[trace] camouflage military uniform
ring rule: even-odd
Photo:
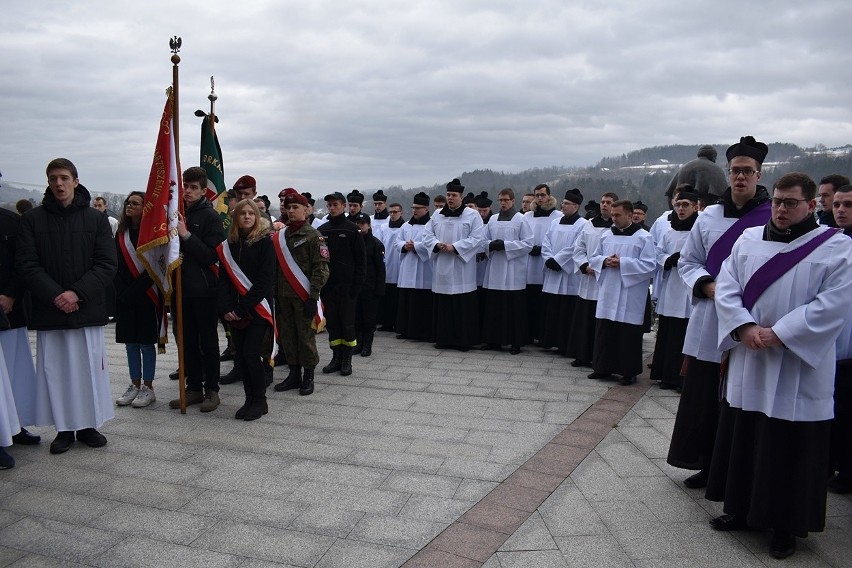
[[[276,295],[280,316],[278,321],[279,333],[288,364],[309,368],[315,367],[319,361],[315,338],[316,332],[311,326],[313,318],[305,316],[303,303],[282,273],[279,265],[278,283],[276,289]],[[327,280],[329,275],[327,251],[324,257],[321,253],[322,236],[307,223],[291,234],[289,229],[285,229],[285,238],[287,246],[294,259],[310,282],[310,298],[315,301],[320,297],[320,290]],[[277,233],[273,238],[278,239]]]

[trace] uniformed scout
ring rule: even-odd
[[[310,395],[314,389],[314,371],[319,361],[315,338],[316,332],[324,323],[319,292],[329,278],[329,254],[321,236],[307,221],[309,206],[307,199],[294,190],[289,189],[282,192],[282,203],[286,208],[288,225],[272,236],[280,273],[275,291],[280,314],[279,331],[289,368],[289,374],[285,380],[275,385],[274,390],[279,392],[299,388],[300,395]]]

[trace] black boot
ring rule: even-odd
[[[348,376],[352,374],[352,360],[353,348],[349,347],[342,347],[341,350],[341,355],[340,374],[343,376]]]
[[[366,333],[363,338],[362,348],[359,354],[363,357],[367,357],[371,356],[372,352],[372,347],[374,336],[372,333]]]
[[[243,387],[244,385],[245,401],[243,406],[238,409],[235,414],[235,419],[242,420],[245,416],[251,406],[253,402],[253,393],[248,382],[244,382]]]
[[[289,365],[290,372],[289,373],[285,380],[275,385],[273,390],[280,392],[295,389],[300,387],[302,382],[301,371],[301,366],[295,365]]]
[[[341,365],[342,353],[343,347],[332,347],[333,354],[332,359],[329,364],[322,368],[322,372],[325,374],[333,373],[341,370]]]
[[[252,393],[252,401],[245,414],[243,419],[246,421],[253,421],[268,413],[268,407],[266,397],[266,387],[262,378],[259,380],[251,380],[251,386],[245,390]]]
[[[356,344],[354,348],[352,348],[352,353],[353,355],[357,355],[362,353],[363,345],[363,334],[357,334]]]
[[[305,368],[300,389],[299,394],[303,396],[312,394],[314,391],[314,367],[310,368]]]
[[[242,373],[235,367],[224,376],[220,377],[219,384],[224,385],[242,381],[243,379]]]

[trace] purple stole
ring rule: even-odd
[[[708,252],[705,267],[708,273],[715,279],[719,273],[723,262],[729,256],[736,241],[742,234],[745,229],[766,224],[769,220],[771,213],[771,206],[769,201],[759,205],[741,217],[718,238]]]
[[[744,287],[742,297],[743,306],[750,312],[758,299],[772,283],[776,281],[830,238],[839,232],[840,229],[828,228],[819,234],[813,237],[801,246],[789,251],[777,253],[759,268],[755,271]]]

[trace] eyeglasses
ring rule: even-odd
[[[779,207],[783,204],[786,209],[795,209],[800,202],[804,202],[808,201],[807,199],[785,198],[772,198],[771,201],[773,207]]]
[[[758,171],[751,168],[731,168],[727,170],[731,176],[735,178],[742,174],[744,177],[749,178],[755,175]]]
[[[139,207],[143,206],[143,203],[141,202],[126,201],[124,204],[125,207]]]

